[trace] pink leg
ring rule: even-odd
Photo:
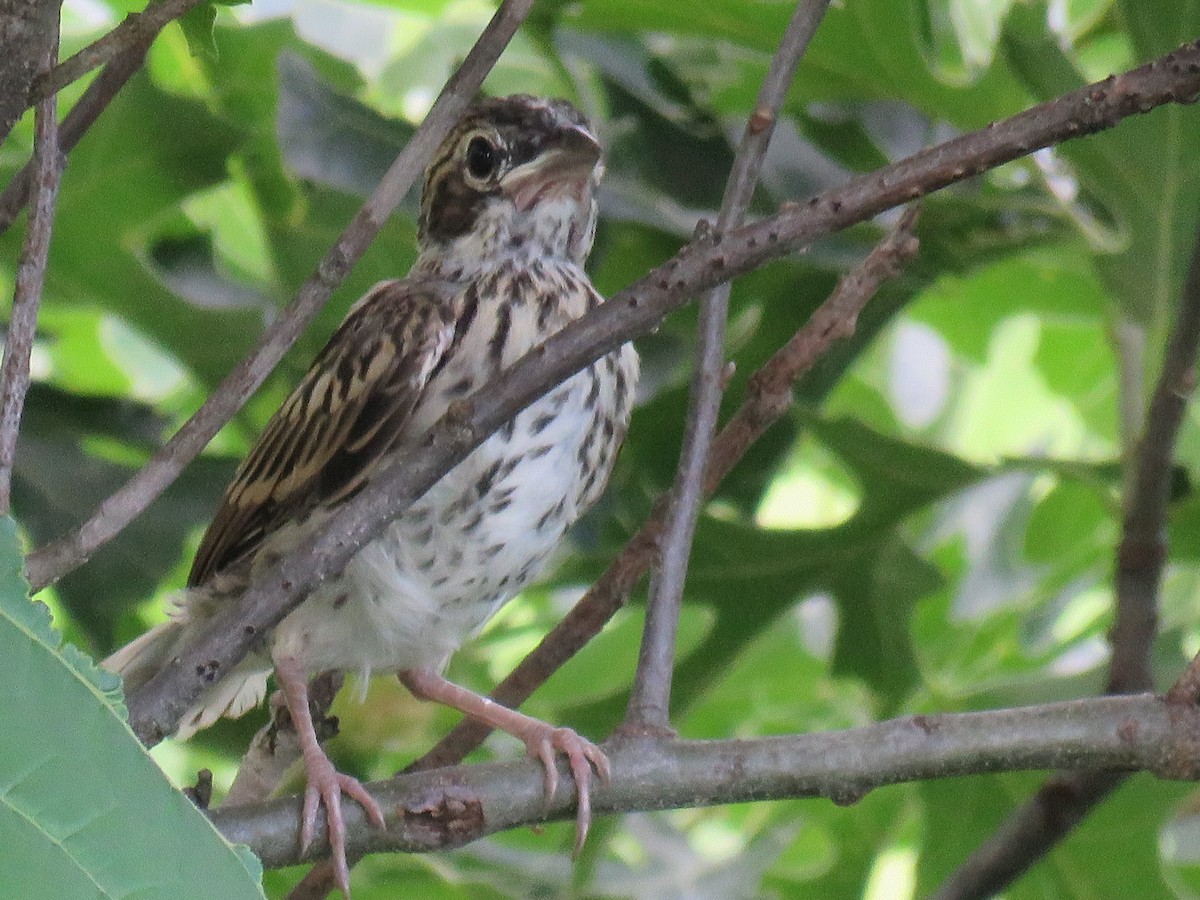
[[[591,774],[593,766],[604,782],[610,778],[611,768],[608,758],[599,748],[568,728],[558,728],[499,704],[451,682],[430,669],[408,669],[398,673],[400,680],[416,698],[442,703],[516,737],[524,742],[529,755],[542,761],[545,771],[544,785],[547,804],[552,801],[557,789],[558,775],[555,757],[560,752],[567,757],[575,782],[578,801],[576,852],[583,846],[591,821],[590,798]]]
[[[328,839],[338,887],[346,898],[350,897],[348,868],[345,851],[345,828],[341,807],[341,793],[344,792],[360,803],[372,823],[381,828],[386,827],[381,808],[356,778],[338,772],[326,755],[317,738],[309,706],[307,678],[303,668],[292,656],[273,659],[276,675],[282,689],[300,744],[307,778],[300,837],[301,851],[306,850],[313,839],[318,806],[321,801],[325,804]]]

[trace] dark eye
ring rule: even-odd
[[[476,136],[469,142],[466,153],[466,164],[469,172],[474,178],[482,180],[493,174],[497,164],[497,152],[493,144],[484,137]]]

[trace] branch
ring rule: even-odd
[[[57,93],[63,87],[103,64],[107,63],[103,71],[88,87],[72,108],[60,127],[59,144],[61,154],[69,153],[136,71],[140,69],[151,44],[165,26],[206,0],[158,0],[141,13],[132,13],[111,31],[38,78],[29,91],[28,104],[37,103]],[[33,160],[16,173],[0,197],[0,234],[11,227],[28,201],[34,168]]]
[[[1116,615],[1111,634],[1112,650],[1108,687],[1109,693],[1129,693],[1152,688],[1151,653],[1157,629],[1158,596],[1167,550],[1166,524],[1174,449],[1189,397],[1195,388],[1197,351],[1200,344],[1200,237],[1198,233],[1177,317],[1168,340],[1162,370],[1152,398],[1139,448],[1116,560]],[[1113,773],[1061,773],[1056,773],[947,879],[936,895],[944,900],[990,896],[1014,881],[1062,839],[1100,802],[1123,782],[1124,776]],[[1173,702],[1189,707],[1196,702],[1200,670],[1194,662],[1169,695]]]
[[[700,301],[699,335],[681,453],[668,511],[662,550],[656,570],[652,574],[643,638],[624,728],[636,730],[670,731],[669,710],[678,621],[695,527],[700,508],[704,470],[716,427],[725,378],[724,347],[730,289],[728,281],[710,290]],[[751,201],[779,111],[795,71],[828,6],[830,0],[800,0],[766,74],[734,160],[717,221],[717,236],[741,224]]]
[[[30,91],[28,103],[32,105],[59,91],[64,87],[96,68],[130,54],[138,54],[140,48],[148,47],[165,27],[207,0],[158,0],[148,5],[142,13],[130,13],[118,26],[35,80]]]
[[[40,70],[48,70],[44,63],[47,47],[57,47],[57,25],[61,0],[0,0],[0,144],[4,143],[14,125],[19,121],[28,105],[25,98]],[[48,65],[53,66],[56,60],[52,59]]]
[[[68,113],[59,127],[59,152],[63,155],[69,153],[136,71],[141,68],[150,43],[145,41],[132,45],[105,68],[88,87]],[[28,201],[34,172],[34,162],[31,160],[15,174],[0,196],[0,234],[4,233],[16,220]]]
[[[912,716],[850,730],[743,740],[694,741],[630,738],[611,741],[605,747],[614,768],[611,781],[593,788],[593,809],[599,813],[691,807],[797,797],[826,797],[842,804],[856,802],[876,787],[918,780],[1062,766],[1145,771],[1170,779],[1197,779],[1195,734],[1200,727],[1200,708],[1175,709],[1153,694],[1083,700],[985,712]],[[560,764],[561,789],[547,806],[539,763],[524,760],[405,775],[367,786],[385,812],[387,831],[371,827],[356,804],[346,807],[347,850],[356,854],[382,851],[421,852],[452,848],[498,831],[573,816],[574,795],[566,766]],[[291,865],[328,854],[322,823],[308,852],[299,853],[299,798],[285,798],[256,805],[220,808],[209,815],[228,841],[248,845],[268,869]]]
[[[1146,426],[1138,448],[1136,472],[1126,510],[1116,567],[1117,612],[1112,632],[1113,656],[1110,666],[1109,692],[1118,694],[1152,689],[1151,652],[1157,629],[1157,613],[1160,582],[1168,548],[1166,526],[1175,446],[1189,400],[1195,388],[1197,352],[1200,345],[1200,229],[1197,236],[1174,327],[1168,339],[1163,365],[1146,417]]]
[[[58,143],[57,100],[53,95],[38,103],[35,120],[34,164],[37,174],[34,189],[34,203],[16,277],[12,309],[0,372],[0,514],[9,515],[11,480],[25,397],[29,386],[31,353],[44,282],[62,166]],[[58,28],[55,20],[43,63],[45,70],[52,66],[58,54]]]
[[[56,540],[26,557],[26,574],[35,592],[86,562],[94,551],[117,535],[168,486],[259,387],[351,270],[424,168],[428,160],[475,95],[484,79],[528,12],[533,0],[505,0],[462,64],[446,84],[430,112],[381,181],[379,185],[281,315],[263,333],[252,352],[236,366],[198,410],[130,480],[99,505],[98,510],[74,532]]]
[[[467,454],[528,404],[577,371],[636,336],[656,328],[668,313],[684,305],[689,297],[800,248],[816,238],[867,219],[887,209],[1050,144],[1111,126],[1121,119],[1164,103],[1191,100],[1200,95],[1200,40],[1144,66],[1065,95],[979,131],[966,134],[819,195],[801,205],[788,204],[780,213],[711,241],[690,245],[672,259],[572,324],[517,362],[499,379],[452,408],[411,452],[400,455],[318,530],[304,537],[291,552],[261,569],[238,601],[227,605],[189,649],[128,698],[131,727],[145,743],[154,743],[173,731],[180,716],[207,685],[242,658],[258,638],[275,626],[319,581],[340,571],[354,554]]]

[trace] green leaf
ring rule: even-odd
[[[708,601],[719,613],[710,637],[678,666],[677,695],[683,701],[712,680],[712,672],[728,664],[745,644],[799,598],[814,592],[829,592],[837,604],[839,623],[834,652],[833,673],[860,677],[884,698],[891,709],[914,685],[917,671],[910,643],[908,622],[915,602],[936,590],[942,582],[936,570],[914,552],[896,530],[910,515],[980,479],[984,472],[944,453],[885,437],[852,420],[813,421],[814,434],[853,472],[861,487],[863,502],[854,517],[838,527],[820,530],[764,531],[706,517],[699,522],[688,582],[688,599]]]
[[[1078,554],[1096,546],[1115,545],[1118,535],[1114,516],[1115,510],[1094,487],[1068,481],[1058,485],[1039,501],[1032,512],[1025,536],[1025,555],[1033,562],[1061,565]]]
[[[925,113],[948,119],[961,127],[975,127],[1020,109],[1024,100],[1021,89],[1002,64],[982,65],[978,57],[969,67],[943,53],[929,38],[945,2],[920,3],[909,0],[848,0],[829,9],[800,68],[791,95],[797,111],[812,99],[854,100],[903,98]],[[792,10],[788,4],[733,0],[702,4],[646,4],[633,0],[594,0],[586,4],[572,4],[564,10],[563,21],[579,28],[598,31],[667,31],[676,39],[662,52],[668,60],[685,63],[685,79],[704,83],[706,95],[713,95],[722,105],[744,111],[753,107],[754,97],[768,62],[766,54],[774,53]],[[701,57],[686,61],[701,41],[721,44],[719,64]]]
[[[226,179],[229,158],[240,138],[239,131],[198,102],[172,96],[154,87],[145,74],[136,74],[72,152],[69,171],[64,173],[46,282],[46,304],[99,306],[121,318],[192,370],[203,384],[212,384],[226,375],[262,328],[263,309],[229,311],[199,307],[173,294],[158,278],[148,258],[162,229],[174,234],[182,202],[190,195]],[[12,229],[0,239],[0,249],[13,259],[21,234]]]
[[[1060,145],[1054,152],[1070,163],[1071,173],[1078,181],[1079,199],[1070,205],[1096,250],[1096,263],[1110,294],[1127,317],[1146,327],[1155,347],[1161,343],[1178,300],[1200,209],[1200,183],[1193,177],[1196,159],[1200,157],[1200,110],[1170,103],[1145,115],[1130,118],[1111,130]],[[1085,82],[1077,64],[1044,28],[1044,13],[1034,4],[1015,9],[1005,33],[1005,54],[1036,97],[1046,101]],[[1200,34],[1200,5],[1158,1],[1130,7],[1127,17],[1138,39],[1137,62],[1145,62]]]
[[[278,57],[279,97],[277,123],[279,143],[285,163],[294,174],[310,181],[363,197],[369,196],[416,129],[406,123],[386,118],[371,108],[335,88],[319,76],[315,66],[297,54],[286,50]],[[414,216],[418,206],[414,190],[403,208],[404,215]]]
[[[195,56],[214,61],[219,58],[218,48],[214,39],[214,27],[217,16],[217,6],[248,5],[252,0],[212,0],[193,8],[180,18],[179,22],[187,41],[190,52]]]
[[[125,724],[118,678],[99,669],[72,645],[64,645],[52,627],[46,606],[28,601],[14,521],[0,519],[0,680],[10,689],[0,714],[0,882],[9,896],[61,900],[88,897],[191,898],[206,897],[243,898],[261,897],[261,867],[253,856],[228,844],[194,805],[170,784]]]
[[[202,3],[189,11],[178,20],[187,40],[190,52],[195,56],[201,56],[217,59],[217,48],[213,38],[213,29],[216,19],[216,7],[214,3]]]

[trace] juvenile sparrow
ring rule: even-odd
[[[441,145],[426,173],[419,221],[419,257],[406,278],[380,283],[358,301],[244,460],[204,537],[175,616],[106,661],[134,690],[174,657],[264,561],[283,553],[368,483],[367,479],[395,454],[410,450],[450,404],[487,385],[523,354],[602,301],[583,270],[596,228],[595,190],[602,172],[600,147],[583,116],[568,102],[521,95],[481,101],[469,110]],[[414,696],[447,704],[523,740],[530,754],[544,762],[546,795],[556,792],[556,754],[567,756],[577,785],[579,841],[589,827],[591,770],[607,778],[609,763],[601,750],[578,735],[502,707],[441,677],[449,657],[535,576],[568,528],[601,494],[625,434],[638,367],[634,349],[626,344],[556,387],[494,434],[354,556],[341,575],[322,583],[273,631],[268,656],[248,658],[207,692],[180,724],[181,736],[259,704],[273,668],[299,736],[307,778],[301,841],[308,846],[322,802],[340,888],[349,894],[341,793],[358,800],[374,824],[384,827],[383,813],[357,780],[336,771],[317,739],[308,705],[307,678],[324,670],[395,671]]]

